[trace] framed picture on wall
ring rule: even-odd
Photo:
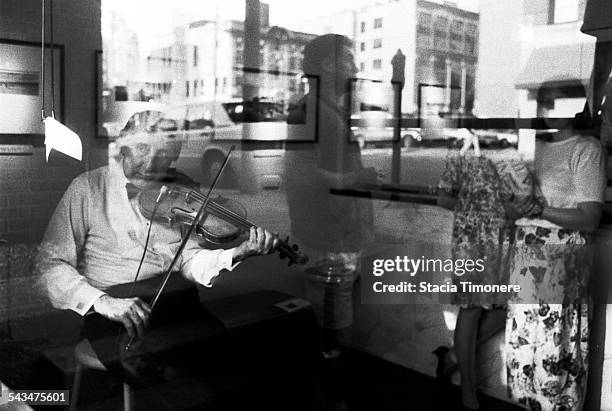
[[[435,127],[446,124],[449,127],[456,127],[457,122],[456,109],[453,108],[458,105],[457,101],[461,99],[461,88],[457,86],[450,86],[442,84],[433,84],[419,83],[417,91],[417,117],[419,128]]]
[[[41,102],[43,91],[41,69],[41,43],[30,42],[8,39],[0,39],[0,54],[3,58],[0,62],[0,106],[2,110],[0,117],[0,142],[7,141],[6,136],[11,142],[19,141],[19,137],[23,137],[24,142],[28,137],[41,137],[44,133],[44,128],[41,119]],[[53,45],[53,70],[51,66],[51,47],[47,44],[45,48],[45,116],[51,116],[51,101],[54,96],[54,113],[57,121],[64,121],[64,45]],[[52,94],[52,74],[54,78],[53,84],[55,89]]]
[[[104,124],[103,120],[108,103],[108,92],[104,87],[103,54],[101,50],[96,50],[94,54],[95,62],[95,82],[94,80],[96,101],[95,102],[95,113],[96,137],[101,138],[106,138],[109,136],[108,131]]]
[[[389,143],[396,141],[400,134],[394,132],[394,128],[399,126],[396,110],[396,106],[401,89],[400,85],[379,80],[358,78],[352,78],[351,82],[350,95],[350,116],[349,120],[352,132],[349,137],[349,142],[357,142],[362,146],[366,144]]]

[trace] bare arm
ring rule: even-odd
[[[582,202],[577,204],[577,208],[562,208],[544,207],[541,217],[542,218],[567,229],[577,230],[587,232],[592,232],[596,230],[600,221],[603,207],[601,203],[595,202]]]

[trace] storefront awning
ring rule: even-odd
[[[552,81],[562,83],[579,81],[586,84],[589,81],[594,60],[595,47],[595,43],[581,43],[579,44],[572,44],[538,48],[533,50],[523,70],[518,77],[515,83],[516,88],[523,89],[537,89],[543,82]]]

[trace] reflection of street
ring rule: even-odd
[[[451,225],[450,212],[437,207],[410,203],[381,200],[374,200],[373,204],[374,208],[374,224],[377,241],[403,242],[407,241],[430,242],[441,242],[441,237]],[[290,220],[286,197],[282,185],[280,189],[260,190],[254,193],[246,193],[236,189],[217,189],[214,195],[222,195],[241,202],[247,210],[247,219],[256,224],[278,233],[283,237],[290,235]],[[400,184],[428,187],[437,185],[447,157],[452,151],[445,148],[412,148],[401,150],[401,177]],[[392,151],[389,147],[385,149],[364,149],[362,153],[365,167],[375,167],[378,172],[385,175],[382,182],[389,183]],[[483,155],[493,158],[504,156],[505,150],[483,150]],[[273,266],[278,268],[284,265],[274,262]],[[269,268],[266,264],[262,264],[261,269]],[[265,258],[268,263],[275,259]]]
[[[384,238],[393,242],[406,240],[413,236],[421,241],[438,241],[438,235],[446,229],[445,224],[449,223],[449,212],[441,208],[410,203],[375,200],[373,202],[375,219],[374,224],[378,239]],[[242,203],[248,211],[247,218],[255,224],[260,225],[274,232],[278,232],[282,237],[290,235],[290,221],[285,193],[278,190],[264,190],[254,194],[242,193],[237,190],[217,190],[216,193],[236,200]],[[366,198],[362,201],[371,201]],[[409,226],[411,230],[405,230]]]
[[[427,188],[436,186],[444,169],[445,162],[449,154],[459,152],[443,147],[413,147],[401,149],[400,172],[400,184]],[[230,168],[238,179],[247,179],[256,176],[260,181],[252,187],[252,192],[264,187],[279,188],[279,181],[282,180],[283,166],[282,158],[285,150],[276,150],[259,150],[254,157],[255,161],[248,160],[236,153]],[[361,151],[364,167],[374,167],[382,177],[380,183],[391,184],[392,150],[389,146],[388,148],[366,148]],[[177,168],[196,180],[201,181],[203,177],[201,168],[204,164],[199,156],[186,156],[183,152]],[[492,158],[500,158],[512,152],[517,153],[513,148],[507,149],[482,149],[483,155]],[[263,194],[274,196],[274,189],[256,195],[255,198],[259,198]],[[237,181],[233,181],[229,186],[233,188],[239,188]]]
[[[445,162],[447,157],[450,153],[457,153],[459,150],[452,150],[442,147],[418,147],[414,148],[402,148],[401,154],[400,173],[400,184],[428,187],[431,186],[436,186],[443,171]],[[392,156],[392,148],[379,148],[375,149],[362,149],[362,159],[366,167],[374,167],[379,173],[384,175],[383,180],[384,183],[390,183]],[[481,154],[494,158],[503,156],[506,150],[484,149]]]
[[[373,201],[375,241],[374,248],[385,249],[393,245],[406,247],[402,254],[415,256],[428,255],[441,256],[450,255],[450,243],[452,223],[452,213],[439,207],[405,202],[381,200],[363,199],[361,201]],[[223,296],[229,293],[239,293],[268,288],[278,289],[290,294],[304,296],[304,291],[302,279],[303,267],[294,265],[290,267],[276,256],[267,256],[238,266],[233,272],[222,276],[213,288],[207,289],[203,292],[203,297],[208,299]],[[254,193],[246,193],[236,189],[217,189],[213,195],[222,195],[241,202],[247,210],[247,219],[256,224],[278,233],[284,238],[290,235],[290,220],[285,193],[281,185],[280,189],[259,190]],[[401,184],[425,186],[436,185],[444,167],[445,159],[451,151],[445,148],[412,148],[401,150]],[[379,172],[385,174],[383,183],[389,183],[390,177],[392,151],[390,147],[383,149],[364,149],[362,153],[365,167],[375,167]],[[492,158],[503,156],[505,150],[483,150],[483,154]],[[290,243],[296,242],[301,246],[296,238],[290,238]]]

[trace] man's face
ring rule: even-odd
[[[334,81],[335,83],[336,92],[344,93],[350,88],[350,79],[355,77],[357,73],[357,68],[354,60],[354,56],[351,48],[347,45],[342,45],[333,56],[329,56],[323,59],[321,76],[324,81]]]
[[[180,143],[164,136],[148,135],[144,134],[137,136],[129,136],[127,141],[122,142],[121,151],[123,158],[123,170],[126,177],[130,182],[138,187],[147,188],[156,185],[156,183],[166,177],[171,163],[177,158],[180,147]]]
[[[350,87],[350,79],[355,77],[357,73],[357,68],[354,59],[353,52],[349,46],[343,46],[338,54],[338,59],[336,63],[336,81],[344,87]]]

